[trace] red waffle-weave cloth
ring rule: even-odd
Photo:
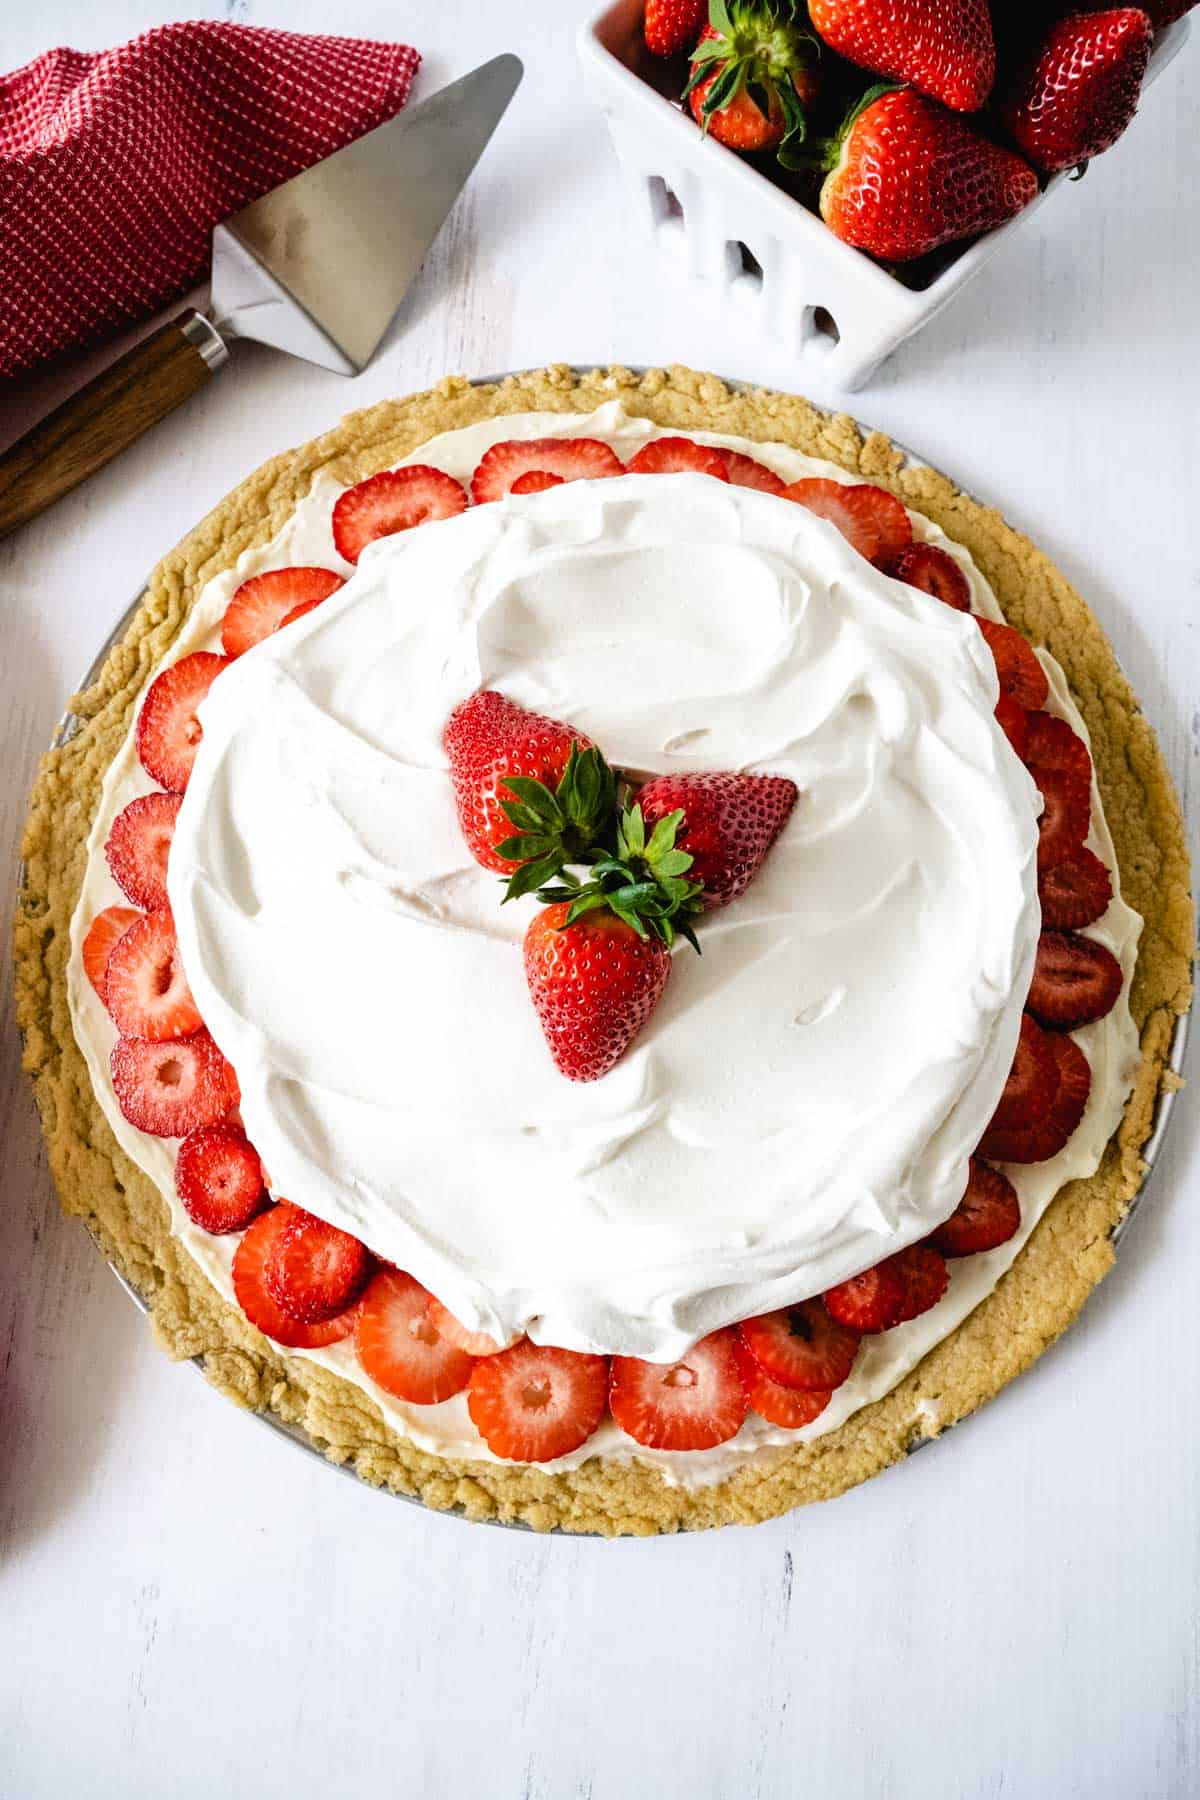
[[[207,265],[212,228],[219,220],[396,114],[408,95],[420,54],[408,46],[200,21],[165,25],[98,55],[54,48],[0,81],[0,376],[9,376],[69,346],[98,339],[126,320],[146,315],[199,281]]]

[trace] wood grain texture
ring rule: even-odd
[[[1189,1096],[1119,1266],[1063,1343],[979,1416],[890,1474],[836,1503],[747,1533],[607,1546],[469,1527],[369,1494],[279,1442],[159,1355],[80,1230],[58,1218],[10,1031],[0,1079],[0,1788],[4,1798],[306,1796],[337,1786],[442,1798],[781,1800],[808,1793],[844,1800],[1129,1800],[1200,1792],[1200,1467],[1192,1398],[1200,1378],[1200,1113]],[[602,125],[580,107],[570,45],[582,8],[535,0],[518,10],[466,0],[349,0],[334,19],[315,3],[233,4],[213,16],[410,39],[425,50],[424,93],[504,48],[526,59],[527,80],[370,370],[351,383],[245,345],[224,380],[0,549],[0,837],[11,870],[30,777],[65,697],[145,571],[242,473],[356,406],[460,368],[476,372],[563,359],[681,360],[833,398],[815,370],[719,322],[699,291],[665,285],[641,260]],[[1196,307],[1200,251],[1178,208],[1195,175],[1194,43],[1160,83],[1127,140],[1040,213],[973,287],[881,373],[854,410],[954,473],[1045,545],[1102,618],[1160,736],[1195,823],[1200,793],[1200,572],[1192,523],[1200,446]],[[52,0],[0,27],[5,67],[56,41],[96,46],[198,8],[138,0]],[[6,395],[5,436],[65,393],[81,362]]]
[[[34,518],[120,454],[207,382],[213,372],[183,329],[193,315],[185,315],[158,328],[117,359],[0,454],[0,538],[4,538]]]

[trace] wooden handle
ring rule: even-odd
[[[190,311],[159,329],[108,368],[0,456],[0,539],[28,522],[107,463],[206,383],[228,354],[218,334],[199,314]]]

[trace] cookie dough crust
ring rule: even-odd
[[[928,467],[910,465],[890,440],[788,394],[732,389],[717,377],[680,367],[637,374],[621,367],[580,373],[560,364],[478,387],[457,376],[427,392],[355,412],[328,434],[264,464],[212,511],[154,570],[141,608],[92,687],[70,702],[82,725],[75,737],[43,758],[23,844],[26,872],[15,924],[17,1014],[62,1206],[85,1223],[149,1306],[156,1337],[174,1358],[199,1357],[211,1382],[236,1402],[299,1426],[316,1447],[369,1482],[475,1518],[615,1536],[753,1523],[844,1492],[967,1415],[1032,1363],[1069,1324],[1115,1260],[1109,1237],[1139,1190],[1148,1136],[1177,1017],[1190,1005],[1193,928],[1190,874],[1180,809],[1158,745],[1095,617],[1047,557],[1003,520]],[[65,979],[70,921],[84,874],[86,840],[107,766],[126,737],[138,696],[206,581],[275,535],[323,468],[347,484],[388,466],[433,436],[484,418],[533,410],[584,413],[618,394],[629,410],[667,428],[719,430],[789,444],[887,487],[970,549],[1010,620],[1060,661],[1088,726],[1125,895],[1146,921],[1130,1003],[1144,1054],[1126,1115],[1097,1175],[1065,1187],[992,1295],[890,1394],[812,1444],[772,1451],[717,1485],[694,1492],[667,1485],[653,1469],[595,1460],[568,1474],[447,1460],[421,1452],[389,1430],[371,1401],[350,1383],[275,1348],[221,1298],[170,1234],[163,1197],[120,1150],[95,1100],[69,1017]]]

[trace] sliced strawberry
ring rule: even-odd
[[[372,542],[433,520],[453,517],[465,510],[469,500],[461,484],[445,472],[427,465],[411,465],[401,469],[384,471],[364,480],[342,493],[333,507],[331,526],[336,549],[348,561],[356,564],[363,550]]]
[[[138,919],[124,934],[109,956],[106,983],[106,1004],[119,1032],[126,1037],[158,1042],[184,1037],[200,1029],[203,1020],[191,994],[181,962],[173,921],[169,909],[163,908]]]
[[[268,1202],[261,1163],[243,1131],[227,1121],[191,1131],[180,1145],[175,1168],[175,1181],[178,1197],[189,1217],[206,1232],[217,1235],[244,1230]]]
[[[289,1205],[290,1211],[278,1231],[263,1267],[263,1281],[272,1299],[288,1317],[305,1324],[322,1323],[345,1311],[361,1294],[373,1265],[370,1254],[360,1240],[306,1211],[281,1200],[280,1206]]]
[[[1001,692],[1008,694],[1028,712],[1044,706],[1049,693],[1048,679],[1033,649],[1021,633],[1010,626],[979,616],[976,621],[992,653]]]
[[[735,1332],[735,1354],[744,1392],[750,1407],[769,1423],[787,1429],[799,1429],[814,1421],[826,1408],[832,1396],[830,1388],[805,1391],[788,1388],[768,1377],[745,1345],[740,1335]]]
[[[207,652],[196,652],[163,669],[150,686],[136,723],[136,746],[140,762],[151,778],[170,791],[182,793],[187,785],[202,736],[197,710],[217,676],[228,666],[229,659]]]
[[[838,1388],[848,1377],[858,1349],[859,1335],[833,1319],[818,1297],[744,1321],[737,1327],[746,1347],[769,1378],[786,1387],[803,1391]]]
[[[729,1328],[713,1332],[696,1343],[683,1357],[668,1365],[625,1356],[612,1357],[608,1404],[615,1422],[631,1439],[647,1447],[672,1450],[709,1449],[735,1436],[747,1414],[748,1404],[736,1358],[737,1335]]]
[[[138,907],[151,912],[167,906],[167,861],[181,799],[179,794],[155,792],[140,797],[129,803],[115,819],[105,849],[106,859],[113,877],[126,895]]]
[[[411,1275],[388,1267],[373,1276],[360,1303],[361,1309],[355,1333],[355,1350],[362,1370],[384,1390],[404,1400],[421,1405],[439,1403],[464,1389],[473,1369],[473,1358],[440,1332],[432,1315],[433,1298]]]
[[[307,609],[320,603],[344,585],[343,577],[320,567],[297,566],[270,570],[243,582],[232,596],[223,618],[221,628],[222,647],[229,658],[237,657],[268,637],[292,616],[301,605]]]
[[[1043,810],[1039,820],[1038,868],[1040,873],[1053,868],[1060,862],[1075,857],[1084,844],[1090,821],[1090,789],[1088,784],[1076,774],[1061,769],[1034,767],[1029,770],[1043,797]]]
[[[1059,1080],[1050,1111],[1039,1120],[1023,1128],[1000,1128],[988,1126],[977,1152],[988,1160],[1026,1164],[1044,1161],[1056,1155],[1067,1143],[1081,1121],[1090,1094],[1091,1072],[1085,1055],[1072,1038],[1064,1033],[1051,1033],[1047,1038],[1057,1065]]]
[[[824,1305],[832,1318],[857,1333],[874,1333],[888,1330],[900,1318],[905,1299],[905,1284],[894,1257],[889,1257],[858,1275],[830,1288],[823,1296]]]
[[[288,1227],[291,1208],[285,1204],[271,1207],[252,1222],[238,1246],[232,1263],[232,1279],[236,1298],[247,1318],[261,1332],[284,1347],[312,1349],[325,1347],[350,1335],[358,1324],[360,1301],[333,1318],[317,1323],[305,1323],[291,1317],[277,1305],[267,1286],[266,1271],[281,1235]]]
[[[1086,847],[1081,847],[1051,867],[1039,870],[1038,884],[1044,927],[1076,931],[1098,920],[1108,908],[1112,898],[1112,878],[1101,859]]]
[[[971,594],[969,582],[959,563],[947,552],[935,545],[923,542],[914,542],[899,555],[892,573],[896,578],[940,600],[956,610],[968,613],[971,609]]]
[[[511,491],[515,480],[530,472],[555,475],[566,481],[609,478],[624,473],[624,465],[609,445],[595,438],[548,438],[526,440],[508,440],[492,445],[481,459],[472,477],[471,494],[477,504],[488,503],[502,498]]]
[[[112,905],[97,914],[88,930],[82,946],[82,959],[85,973],[101,1000],[107,1005],[106,983],[108,962],[114,947],[124,933],[141,916],[135,909]]]
[[[509,1348],[476,1362],[470,1374],[467,1405],[473,1422],[495,1456],[523,1462],[547,1462],[582,1447],[604,1419],[609,1377],[607,1357],[542,1346],[523,1338]]]
[[[700,473],[728,483],[730,476],[722,454],[714,448],[681,436],[666,436],[649,441],[633,456],[627,466],[630,474],[667,474],[681,472]]]
[[[1018,1197],[1010,1181],[999,1171],[972,1156],[966,1190],[956,1209],[928,1239],[928,1244],[946,1258],[955,1258],[992,1250],[1010,1240],[1020,1227],[1021,1215]]]
[[[768,493],[777,496],[783,493],[785,484],[775,472],[756,459],[726,448],[712,447],[724,465],[729,482],[734,485]]]
[[[315,599],[302,602],[295,607],[282,618],[277,629],[282,630],[299,620],[317,607],[321,602]]]
[[[1039,942],[1034,973],[1026,1004],[1030,1013],[1043,1025],[1061,1030],[1075,1029],[1107,1015],[1120,995],[1123,977],[1120,963],[1104,945],[1071,932],[1043,930]]]
[[[429,1311],[429,1317],[440,1335],[453,1345],[475,1358],[497,1354],[506,1347],[487,1333],[468,1331],[454,1315],[436,1299],[432,1299]]]
[[[784,488],[783,497],[799,504],[836,525],[842,534],[865,559],[884,571],[891,571],[913,540],[910,521],[902,503],[889,492],[871,484],[844,483],[824,478],[805,478]]]
[[[1047,1115],[1052,1105],[1058,1081],[1058,1073],[1050,1039],[1028,1014],[1023,1014],[1013,1064],[989,1126],[1004,1129],[1027,1127]]]
[[[511,485],[509,493],[515,495],[522,495],[542,492],[564,484],[564,478],[560,475],[541,469],[527,471],[518,477]]]
[[[1026,750],[1023,758],[1033,771],[1051,768],[1068,772],[1090,786],[1092,771],[1091,754],[1083,741],[1064,720],[1043,711],[1037,711],[1029,714]]]
[[[907,1322],[929,1310],[940,1301],[948,1285],[948,1273],[944,1257],[936,1250],[926,1245],[917,1244],[897,1253],[893,1260],[897,1267],[904,1287],[904,1299],[896,1324]]]
[[[1018,757],[1023,758],[1027,740],[1028,720],[1030,716],[1010,695],[1002,692],[993,713]]]
[[[134,1127],[155,1136],[184,1138],[190,1131],[219,1122],[237,1101],[237,1085],[231,1068],[205,1029],[183,1039],[158,1043],[119,1037],[111,1053],[110,1066],[115,1094],[122,1113]]]

